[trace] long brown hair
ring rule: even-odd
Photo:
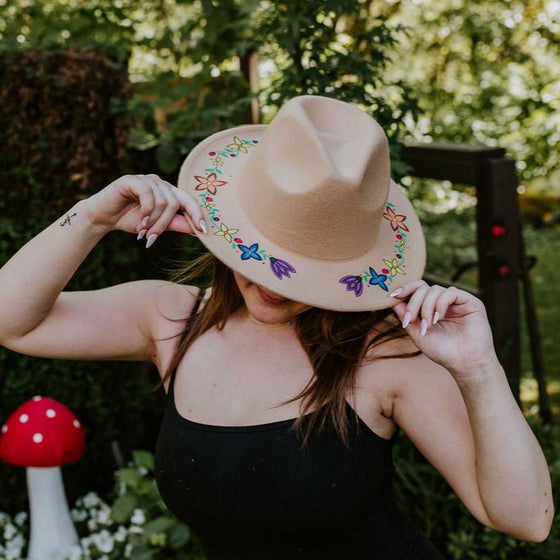
[[[371,348],[385,341],[406,336],[392,310],[388,309],[371,312],[338,312],[313,307],[297,315],[295,322],[296,334],[313,368],[313,376],[301,392],[280,404],[287,404],[301,399],[300,415],[291,427],[301,437],[304,447],[316,423],[321,431],[329,418],[345,445],[349,444],[345,395],[349,392],[354,397],[357,368],[365,361],[398,357],[409,357],[419,354],[419,351],[393,355],[373,356],[370,352]],[[201,311],[188,320],[188,327],[176,335],[180,339],[170,362],[156,390],[171,376],[192,343],[200,336],[214,326],[219,330],[223,329],[229,316],[245,304],[235,281],[232,270],[207,251],[173,274],[172,280],[179,283],[188,284],[202,277],[210,278],[211,294]],[[375,326],[379,332],[374,336],[370,336]],[[302,418],[312,409],[306,421]],[[380,331],[379,325],[385,325]]]

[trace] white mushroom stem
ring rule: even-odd
[[[59,557],[68,552],[71,547],[79,544],[79,539],[71,518],[62,479],[60,467],[28,467],[27,472],[27,478],[30,508],[30,538],[28,552],[28,560],[44,560]]]

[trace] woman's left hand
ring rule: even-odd
[[[484,366],[497,360],[491,330],[484,305],[481,301],[470,293],[452,286],[448,288],[436,285],[429,286],[423,279],[402,286],[402,291],[394,298],[401,301],[392,307],[415,344],[427,357],[445,367],[454,374],[455,378],[462,376],[468,377],[475,374]]]

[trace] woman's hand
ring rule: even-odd
[[[201,210],[194,198],[154,174],[148,175],[126,175],[119,178],[85,201],[88,217],[94,225],[111,230],[120,230],[138,234],[138,240],[145,236],[149,247],[166,229],[194,235],[195,229],[206,234],[206,229]],[[183,214],[177,214],[180,209]]]
[[[437,285],[429,286],[423,279],[403,286],[401,293],[396,293],[394,297],[401,301],[392,307],[415,344],[426,356],[448,369],[460,381],[457,376],[465,377],[474,376],[484,366],[497,360],[493,344],[492,334],[483,303],[470,293],[452,286],[447,288]]]

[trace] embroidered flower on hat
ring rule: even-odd
[[[363,292],[363,284],[362,277],[358,275],[358,276],[353,275],[349,275],[340,279],[339,282],[346,285],[346,289],[355,293],[358,298]]]
[[[375,269],[373,265],[369,266],[369,270],[364,270],[361,275],[348,275],[341,278],[338,282],[346,285],[347,291],[353,292],[356,297],[360,297],[363,293],[363,281],[368,286],[376,286],[380,288],[384,291],[388,291],[388,284],[392,284],[393,278],[399,274],[406,275],[404,268],[404,254],[408,247],[406,243],[408,228],[404,223],[407,218],[406,215],[396,213],[394,203],[387,202],[386,210],[383,214],[384,218],[389,221],[392,229],[395,233],[395,256],[392,258],[383,258],[382,260],[385,265],[379,274]]]
[[[242,253],[241,255],[241,259],[244,260],[254,259],[260,261],[262,260],[262,256],[258,253],[258,243],[254,243],[249,247],[242,244],[237,244]]]
[[[212,225],[216,229],[214,235],[223,237],[240,256],[242,261],[258,261],[264,264],[267,259],[270,264],[270,269],[276,278],[281,280],[285,277],[291,278],[290,274],[298,272],[291,264],[285,260],[269,256],[265,249],[259,249],[259,242],[243,244],[240,237],[233,237],[239,232],[239,228],[231,228],[222,222],[221,211],[216,203],[216,200],[208,195],[219,196],[216,187],[227,185],[227,181],[218,180],[218,176],[223,174],[222,168],[227,158],[235,157],[240,155],[249,153],[249,148],[253,147],[259,143],[257,139],[249,140],[234,136],[233,141],[223,149],[209,152],[211,166],[204,169],[206,176],[198,175],[193,176],[198,183],[193,189],[197,191],[207,191],[197,194],[201,201],[200,206],[208,212]]]
[[[404,231],[409,231],[407,226],[403,223],[406,219],[406,215],[397,215],[391,207],[387,206],[386,211],[383,215],[384,218],[390,221],[392,229],[396,232],[399,228]]]
[[[294,267],[286,261],[272,257],[269,257],[270,264],[272,271],[276,277],[280,279],[284,276],[290,277],[290,273],[295,273],[296,271]]]
[[[385,283],[387,279],[387,275],[383,274],[379,274],[372,268],[374,267],[369,267],[370,276],[369,283],[371,285],[377,285],[384,290],[389,291]]]
[[[231,237],[234,235],[239,231],[238,229],[228,228],[224,223],[220,223],[220,230],[215,232],[214,235],[219,236],[223,236],[225,240],[231,243],[233,238]]]
[[[225,185],[228,183],[225,181],[218,181],[216,173],[213,172],[205,177],[198,175],[193,176],[199,183],[195,188],[195,190],[207,190],[210,194],[215,195],[217,191],[216,187]]]
[[[234,143],[228,145],[227,148],[233,150],[237,149],[239,151],[237,152],[246,153],[248,152],[248,148],[247,146],[241,139],[236,136],[234,136],[233,141],[234,139]]]

